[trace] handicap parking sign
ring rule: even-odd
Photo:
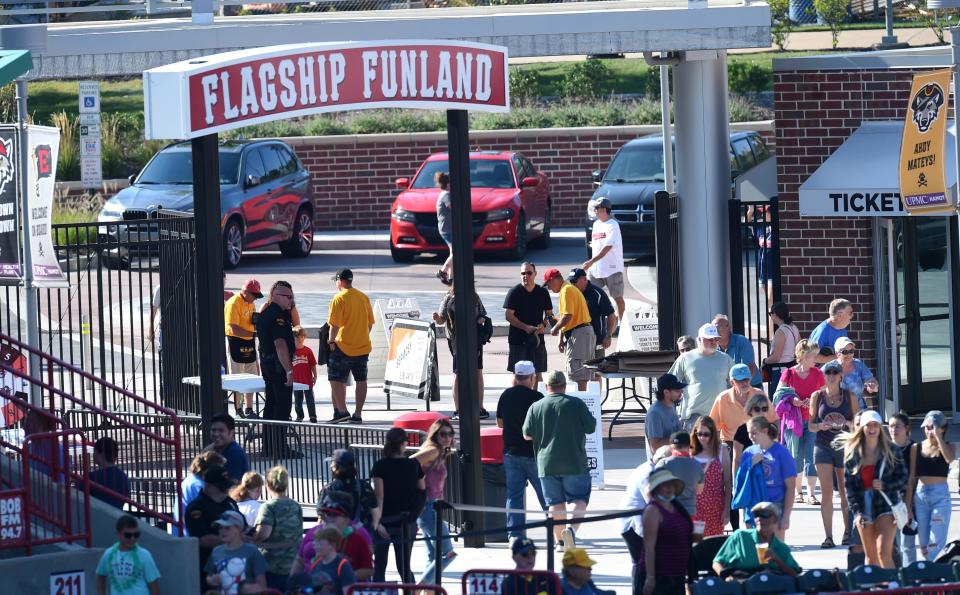
[[[95,98],[91,96],[87,96],[83,98],[84,102],[84,107],[88,108],[92,108],[96,106]]]

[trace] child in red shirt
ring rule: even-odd
[[[296,422],[302,422],[304,418],[303,403],[305,399],[309,418],[311,423],[317,423],[313,387],[317,379],[317,362],[313,351],[305,345],[306,331],[303,327],[298,325],[292,328],[296,344],[296,348],[293,359],[293,382],[309,385],[310,389],[294,391],[295,401]]]

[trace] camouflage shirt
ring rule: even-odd
[[[267,568],[269,572],[277,574],[287,575],[290,571],[296,556],[298,547],[303,535],[303,518],[301,506],[294,500],[287,498],[269,499],[260,509],[257,516],[256,525],[267,525],[273,528],[270,536],[259,548],[267,562]]]

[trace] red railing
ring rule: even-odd
[[[184,474],[180,420],[174,411],[147,400],[121,387],[106,381],[0,332],[0,344],[6,344],[21,351],[28,360],[35,359],[46,374],[46,380],[39,374],[33,375],[2,364],[4,370],[27,383],[26,391],[38,390],[45,407],[62,416],[63,425],[81,431],[91,445],[103,437],[114,438],[119,448],[118,465],[128,476],[131,489],[129,497],[118,493],[108,486],[97,486],[96,492],[123,503],[134,514],[182,529],[183,506],[180,488]],[[90,457],[75,462],[86,471],[91,471]]]
[[[92,539],[89,502],[89,484],[85,466],[72,465],[71,461],[88,461],[87,447],[80,431],[73,429],[62,429],[47,432],[31,433],[19,440],[20,430],[6,430],[0,444],[12,457],[3,457],[4,463],[0,469],[0,482],[4,486],[0,493],[0,549],[23,548],[27,555],[31,555],[35,547],[47,544],[80,542],[90,548]],[[37,410],[24,403],[22,409],[42,418]],[[47,418],[43,423],[54,423]]]
[[[563,591],[558,577],[553,571],[533,570],[471,569],[464,573],[461,578],[461,586],[463,595],[500,595],[509,580],[514,593],[525,593],[529,592],[544,593],[551,595],[561,595]],[[531,583],[536,588],[530,588]]]

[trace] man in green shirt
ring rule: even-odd
[[[752,572],[760,570],[774,570],[794,577],[802,570],[792,556],[789,547],[774,535],[780,518],[780,510],[776,504],[769,502],[759,502],[751,510],[758,523],[758,529],[740,529],[733,532],[728,538],[715,557],[713,563],[713,569],[721,576],[732,571],[741,571]],[[759,559],[762,554],[764,559]]]
[[[545,380],[548,392],[547,396],[530,406],[521,429],[525,440],[531,441],[536,455],[538,472],[545,500],[551,511],[551,517],[558,522],[553,528],[559,545],[569,550],[575,546],[575,531],[580,523],[564,527],[563,523],[567,518],[567,504],[573,504],[572,516],[574,520],[583,517],[591,493],[591,480],[585,446],[586,436],[595,432],[597,422],[583,401],[565,394],[567,379],[562,371],[551,371]]]

